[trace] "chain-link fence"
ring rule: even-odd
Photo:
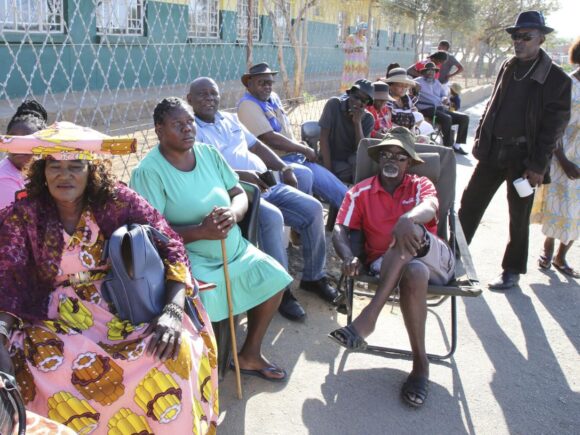
[[[344,61],[343,42],[359,22],[368,22],[369,79],[383,76],[387,64],[395,61],[403,65],[412,64],[415,42],[412,23],[406,18],[389,18],[375,1],[304,0],[0,0],[0,129],[4,132],[9,119],[24,98],[34,97],[48,109],[50,121],[67,120],[112,134],[129,134],[137,137],[140,145],[137,156],[115,163],[120,177],[127,180],[131,166],[156,142],[151,115],[157,101],[166,96],[186,96],[189,81],[200,76],[209,76],[218,81],[222,94],[222,108],[231,110],[244,91],[240,78],[250,64],[265,61],[281,73],[277,77],[276,90],[288,105],[292,121],[297,127],[306,119],[318,119],[325,99],[338,93]]]

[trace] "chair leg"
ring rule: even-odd
[[[230,342],[230,333],[228,319],[217,322],[212,322],[212,325],[216,339],[218,354],[218,376],[220,381],[223,380],[228,369],[231,358],[232,358]]]
[[[347,325],[352,323],[353,311],[354,288],[354,280],[351,276],[345,279],[346,302],[347,312]]]
[[[446,354],[427,354],[428,359],[432,362],[443,361],[452,357],[456,350],[457,346],[457,303],[456,296],[450,296],[451,302],[451,317],[450,321],[451,337],[449,349]],[[370,345],[362,352],[390,358],[412,359],[412,353],[410,350]],[[347,318],[347,325],[352,322]]]

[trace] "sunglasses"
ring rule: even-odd
[[[369,98],[358,93],[351,93],[351,96],[360,101],[363,105],[367,105],[370,104],[370,100]]]
[[[390,160],[395,160],[398,162],[405,162],[411,158],[407,155],[398,153],[394,153],[387,151],[380,151],[378,155],[380,160],[381,159]]]
[[[536,33],[511,33],[511,38],[513,41],[522,40],[527,42],[532,40],[533,39],[539,35]]]

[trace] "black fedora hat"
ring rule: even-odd
[[[545,20],[543,14],[539,11],[532,10],[528,11],[521,12],[518,16],[514,25],[506,28],[505,30],[510,34],[514,33],[517,30],[522,28],[539,29],[542,33],[546,34],[550,33],[555,29],[545,26]]]
[[[248,79],[254,76],[259,75],[270,74],[275,75],[279,72],[271,70],[268,64],[264,62],[256,64],[250,67],[248,73],[246,73],[240,78],[245,87],[247,87],[247,83]]]
[[[345,92],[349,95],[353,90],[357,89],[368,95],[370,97],[370,101],[369,104],[372,104],[374,97],[374,89],[373,85],[369,80],[363,79],[359,79],[352,85],[350,89]]]

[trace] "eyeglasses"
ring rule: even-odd
[[[398,162],[406,162],[410,157],[407,155],[398,153],[394,153],[387,151],[380,151],[378,155],[380,160],[381,159],[390,160],[395,160]]]
[[[539,35],[536,33],[511,33],[511,38],[513,41],[522,40],[526,42],[530,41]]]
[[[363,105],[367,105],[370,104],[370,99],[358,93],[351,93],[351,96],[360,101]]]

